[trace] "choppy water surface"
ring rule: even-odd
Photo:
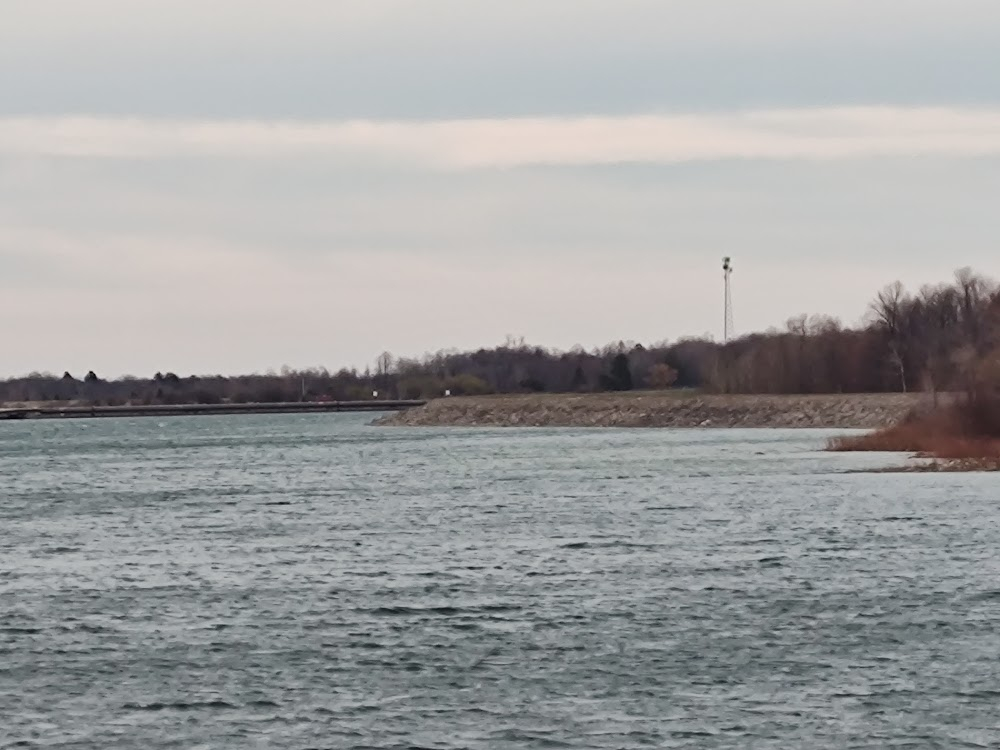
[[[0,748],[664,748],[1000,747],[1000,494],[995,475],[845,474],[847,468],[892,462],[884,457],[822,454],[825,433],[770,431],[391,430],[365,427],[369,414],[15,423],[0,423]]]

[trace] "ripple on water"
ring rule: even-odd
[[[80,750],[195,747],[538,748],[737,748],[1000,747],[995,625],[1000,609],[995,551],[1000,545],[1000,519],[993,482],[976,475],[848,474],[873,460],[822,454],[826,432],[726,432],[582,430],[372,430],[365,415],[288,415],[181,419],[163,428],[144,420],[10,423],[0,433],[0,714],[4,720],[0,748],[65,746]]]

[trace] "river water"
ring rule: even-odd
[[[853,473],[901,459],[822,453],[827,433],[782,431],[453,430],[368,428],[369,414],[0,423],[0,748],[701,748],[999,747],[1000,743],[1000,493],[995,475]]]

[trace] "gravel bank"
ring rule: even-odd
[[[897,422],[922,403],[921,396],[898,394],[779,396],[745,395],[704,395],[679,392],[656,392],[652,393],[520,395],[437,399],[424,406],[384,417],[375,424],[390,426],[554,426],[577,427],[730,427],[772,428],[844,428],[873,429]]]

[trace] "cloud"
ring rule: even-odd
[[[538,0],[501,4],[486,0],[287,0],[281,4],[237,0],[142,2],[131,0],[6,0],[0,34],[0,115],[96,115],[245,118],[408,119],[605,114],[858,104],[996,106],[995,70],[1000,66],[1000,4],[993,0],[950,0],[945,11],[940,0],[697,0]]]
[[[1000,63],[1000,4],[993,0],[954,0],[943,13],[940,0],[757,0],[751,4],[723,0],[544,0],[509,4],[475,0],[290,0],[282,5],[231,0],[137,3],[133,0],[9,0],[0,31],[0,312],[11,321],[2,367],[155,371],[163,368],[241,370],[282,364],[362,364],[383,348],[409,354],[442,346],[474,346],[519,333],[546,345],[597,344],[622,336],[648,340],[718,328],[718,262],[723,253],[737,257],[739,328],[771,326],[800,311],[833,312],[851,321],[879,285],[898,276],[911,285],[945,278],[956,265],[973,264],[994,275],[997,214],[991,200],[1000,189],[1000,109],[994,72]]]
[[[623,337],[646,341],[718,330],[719,258],[730,253],[737,261],[737,325],[741,331],[777,325],[798,312],[830,312],[853,322],[878,287],[898,277],[911,286],[946,278],[956,266],[972,265],[994,275],[1000,156],[958,159],[975,149],[991,151],[996,131],[991,110],[865,110],[762,111],[715,116],[396,122],[244,122],[42,118],[0,121],[0,314],[14,322],[5,343],[7,373],[35,369],[147,373],[162,369],[233,372],[281,365],[364,364],[383,348],[407,355],[449,346],[473,347],[521,334],[546,346],[597,345]]]
[[[0,119],[0,155],[160,159],[186,157],[286,158],[291,157],[347,156],[445,169],[508,168],[535,165],[592,165],[630,163],[664,164],[732,159],[806,159],[819,160],[897,156],[943,155],[964,157],[1000,154],[1000,109],[972,109],[858,107],[794,110],[771,110],[712,115],[658,115],[449,120],[416,122],[388,121],[309,122],[303,121],[203,121],[73,117]]]

